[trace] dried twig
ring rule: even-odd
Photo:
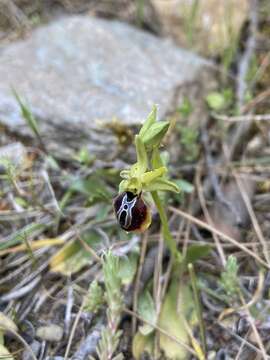
[[[270,266],[270,261],[269,250],[268,245],[266,239],[265,239],[260,226],[257,219],[253,209],[249,198],[246,191],[245,190],[245,185],[239,176],[237,176],[234,171],[233,173],[234,177],[238,186],[240,193],[244,201],[246,207],[251,219],[252,224],[258,238],[258,239],[262,245],[263,253],[266,260],[269,266]]]
[[[210,225],[206,223],[179,209],[178,209],[171,206],[169,208],[172,212],[176,213],[180,216],[181,216],[206,229],[211,232],[214,232],[219,236],[225,240],[231,243],[259,262],[261,264],[270,270],[270,266],[262,259],[255,253],[247,248],[247,247],[239,242]]]
[[[208,136],[207,129],[203,129],[201,138],[204,146],[205,151],[205,155],[207,167],[209,173],[209,177],[211,181],[215,194],[217,201],[218,201],[222,204],[230,211],[234,214],[236,221],[237,224],[241,224],[241,219],[237,211],[231,202],[229,201],[225,198],[220,186],[217,175],[214,169],[214,162],[212,158],[211,154],[209,150],[209,141]]]
[[[69,332],[70,327],[71,315],[72,307],[74,302],[73,289],[71,284],[70,283],[70,279],[68,279],[67,299],[67,301],[65,315],[65,334],[67,335]]]
[[[205,217],[208,223],[212,226],[213,226],[213,222],[211,218],[208,210],[206,205],[202,189],[201,182],[199,178],[199,176],[197,176],[196,179],[196,183],[198,194],[200,201],[204,214]],[[226,264],[226,257],[218,237],[215,233],[213,233],[213,237],[216,245],[217,250],[221,260],[222,265],[225,266]]]
[[[22,297],[24,296],[37,286],[40,282],[41,280],[41,276],[37,276],[35,279],[28,284],[18,289],[12,291],[5,295],[1,296],[0,301],[0,303],[8,302],[11,300],[17,299]]]

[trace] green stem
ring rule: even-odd
[[[167,216],[164,207],[160,198],[157,191],[152,191],[151,194],[159,213],[160,218],[162,227],[162,233],[165,241],[171,253],[171,255],[174,261],[180,259],[180,253],[178,252],[176,243],[172,236],[170,231]]]

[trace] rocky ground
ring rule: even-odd
[[[144,0],[59,1],[0,0],[0,299],[0,355],[10,359],[87,359],[91,357],[102,359],[269,359],[269,349],[269,200],[269,46],[270,9],[267,1],[230,1],[216,5],[212,1]],[[184,259],[180,268],[173,268],[161,234],[160,220],[156,208],[152,205],[153,218],[151,228],[142,235],[124,232],[116,222],[111,202],[118,192],[119,172],[135,162],[134,137],[154,104],[158,104],[158,117],[171,123],[161,150],[171,178],[181,187],[181,193],[162,197],[169,219],[170,229]],[[118,260],[116,275],[107,272],[104,262],[109,249]],[[110,329],[110,314],[116,314],[118,319],[113,328],[116,337],[105,335]],[[193,273],[187,263],[193,264]]]

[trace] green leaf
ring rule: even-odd
[[[121,279],[122,284],[125,285],[129,285],[133,280],[137,270],[138,257],[138,253],[133,252],[127,257],[121,257],[119,263],[120,268],[119,271],[119,275]]]
[[[147,118],[140,130],[139,135],[139,136],[142,140],[143,138],[150,128],[156,121],[157,117],[157,107],[158,106],[154,105],[151,112],[150,113]]]
[[[38,126],[37,122],[31,111],[23,102],[18,94],[14,88],[12,91],[20,107],[21,113],[26,122],[30,128],[36,136],[40,137]]]
[[[64,275],[68,275],[76,273],[82,269],[85,266],[91,262],[92,257],[82,246],[79,240],[75,240],[63,246],[60,250],[55,253],[50,262],[50,270],[53,272],[60,273]]]
[[[185,258],[185,262],[187,266],[189,263],[193,263],[197,261],[199,259],[203,257],[208,255],[211,250],[211,247],[208,245],[204,245],[196,244],[188,247]]]
[[[95,217],[95,221],[100,222],[106,220],[110,211],[111,211],[111,204],[105,205],[106,204],[102,204],[99,209],[98,209]]]
[[[88,148],[84,146],[79,151],[74,157],[74,159],[81,163],[81,164],[89,166],[94,162],[95,158],[95,157],[90,155]]]
[[[194,187],[190,182],[180,179],[182,180],[175,180],[175,182],[179,187],[182,192],[188,193],[192,193],[194,191]]]
[[[226,106],[226,100],[222,93],[218,92],[212,92],[208,94],[206,98],[206,101],[208,105],[212,110],[219,111],[225,108]]]
[[[50,264],[50,270],[53,272],[62,273],[60,274],[68,275],[76,273],[81,270],[84,266],[89,265],[92,259],[92,256],[90,252],[86,250],[87,245],[93,247],[98,243],[99,244],[102,240],[101,236],[97,232],[93,231],[90,231],[82,236],[82,240],[87,244],[85,248],[80,240],[74,240],[66,244],[58,251],[54,255],[51,259]]]
[[[149,183],[149,185],[144,186],[145,191],[151,191],[149,192],[156,191],[171,191],[177,193],[181,192],[180,191],[179,188],[176,183],[173,182],[168,180],[165,178],[156,178]]]
[[[172,336],[187,344],[189,343],[189,337],[185,326],[184,319],[188,322],[190,327],[196,324],[195,311],[190,288],[181,282],[180,289],[178,281],[173,281],[165,298],[161,311],[159,322],[159,326]],[[188,356],[187,351],[182,346],[166,336],[166,335],[160,332],[160,346],[168,359],[186,360]]]
[[[135,359],[137,360],[142,359],[142,357],[144,353],[148,353],[150,356],[153,352],[154,346],[154,338],[153,334],[146,336],[143,335],[138,331],[135,335],[132,342],[132,353]]]
[[[146,290],[140,295],[138,305],[138,311],[141,317],[147,321],[155,325],[157,320],[157,316],[155,308],[154,302],[148,290]],[[141,334],[145,336],[150,334],[152,333],[154,329],[151,325],[147,324],[143,324],[145,325],[139,327],[139,330]]]
[[[181,105],[178,110],[181,114],[182,116],[187,117],[191,114],[193,110],[192,105],[190,101],[187,97],[184,97],[184,98]]]
[[[74,191],[87,195],[88,196],[88,200],[91,202],[99,201],[100,200],[107,201],[111,199],[111,195],[109,191],[108,191],[104,182],[99,178],[94,175],[93,175],[85,179],[74,179],[71,185],[69,190]]]
[[[15,197],[14,199],[16,203],[17,204],[22,207],[25,208],[27,208],[29,204],[28,203],[24,198],[20,197]]]

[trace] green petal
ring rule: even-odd
[[[179,187],[174,183],[166,179],[162,178],[158,178],[156,179],[155,179],[150,183],[148,185],[144,186],[144,190],[152,192],[153,191],[170,191],[178,193],[180,192]]]
[[[122,170],[120,173],[120,177],[124,179],[128,179],[130,175],[130,170],[124,169],[126,170]]]
[[[164,167],[161,167],[152,171],[149,171],[145,173],[141,176],[141,178],[143,185],[144,188],[149,185],[158,178],[162,177],[167,172],[167,168],[163,166]]]

